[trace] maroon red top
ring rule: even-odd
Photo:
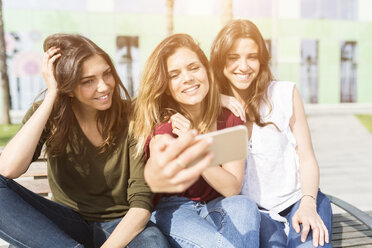
[[[216,191],[201,177],[185,191],[181,193],[170,193],[172,194],[165,193],[161,193],[155,194],[154,201],[154,205],[163,197],[176,196],[189,198],[190,200],[207,202],[221,196],[221,194]],[[242,120],[234,115],[230,110],[223,108],[217,120],[217,130],[244,124]],[[170,122],[166,122],[160,124],[156,126],[154,131],[154,135],[165,134],[169,134],[174,137],[178,137],[172,133],[172,126]],[[146,158],[147,160],[150,156],[149,144],[152,136],[149,136],[146,142],[145,147],[145,152]]]

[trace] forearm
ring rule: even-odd
[[[102,248],[108,247],[106,248],[124,247],[128,245],[140,232],[144,230],[150,218],[150,213],[148,210],[140,208],[131,208],[124,217],[119,223],[110,236],[102,246]]]
[[[244,162],[240,161],[238,162],[233,162],[229,163],[229,168],[233,167],[239,171],[233,170],[228,170],[225,168],[219,166],[217,167],[209,168],[204,171],[202,175],[203,177],[208,183],[211,186],[218,192],[224,196],[227,197],[234,195],[239,194],[242,186]]]
[[[43,101],[39,107],[30,118],[17,133],[9,142],[5,147],[0,157],[0,174],[9,178],[16,178],[26,171],[29,166],[38,143],[44,128],[52,110],[54,102],[56,97],[56,93],[48,93]]]
[[[309,195],[315,198],[316,200],[318,190],[319,188],[319,168],[316,160],[315,157],[312,157],[302,161],[300,159],[300,178],[302,195],[305,196],[305,195]]]

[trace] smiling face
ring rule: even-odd
[[[82,74],[79,82],[76,87],[73,91],[73,95],[76,100],[75,102],[80,109],[88,111],[101,111],[106,110],[110,108],[112,103],[112,98],[115,87],[115,80],[111,68],[102,56],[94,55],[83,62],[82,67]]]
[[[169,79],[168,88],[170,93],[174,100],[187,109],[198,107],[200,109],[201,103],[209,91],[209,83],[207,71],[194,51],[184,47],[176,49],[175,53],[168,57],[167,62],[168,75]]]
[[[225,66],[223,71],[225,76],[229,81],[231,85],[234,92],[245,91],[249,86],[255,79],[259,73],[260,69],[260,64],[258,56],[259,52],[258,45],[252,39],[248,38],[238,38],[234,43],[232,47],[229,51],[227,55]]]

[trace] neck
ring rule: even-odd
[[[197,125],[201,122],[202,117],[201,104],[197,104],[197,105],[190,106],[186,106],[184,107],[188,113],[189,113],[194,124]]]
[[[76,117],[79,121],[81,121],[86,124],[89,123],[96,123],[98,111],[95,109],[87,108],[81,105],[82,104],[77,104],[73,102],[72,105],[72,109]]]

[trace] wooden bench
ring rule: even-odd
[[[338,198],[331,195],[327,195],[331,202],[333,204],[345,210],[347,212],[343,214],[334,214],[333,217],[332,240],[332,246],[337,248],[338,247],[372,247],[372,211],[364,212],[355,207],[348,203]]]
[[[51,196],[51,192],[48,181],[47,176],[47,163],[45,158],[40,157],[38,160],[32,163],[31,164],[28,170],[20,177],[14,180],[17,182],[28,189],[42,196],[50,198]]]

